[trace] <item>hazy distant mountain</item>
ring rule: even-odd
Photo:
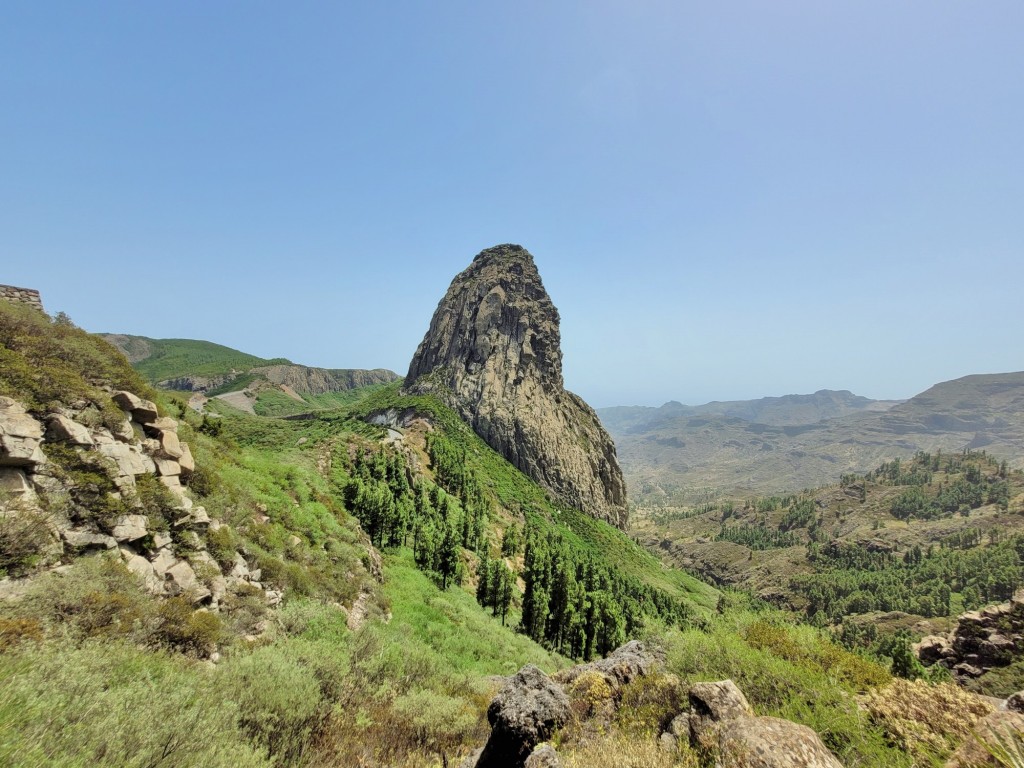
[[[838,481],[842,472],[867,471],[885,459],[912,455],[919,450],[982,448],[1007,459],[1013,466],[1024,466],[1024,372],[970,376],[939,384],[905,402],[875,401],[848,393],[824,390],[814,394],[708,404],[692,407],[670,402],[659,408],[616,407],[599,410],[599,415],[615,440],[632,499],[639,502],[669,499],[692,501],[709,489],[768,492],[818,486]]]

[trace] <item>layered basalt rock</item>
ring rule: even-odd
[[[448,404],[493,448],[565,504],[624,529],[627,524],[626,491],[613,442],[590,407],[582,399],[564,389],[558,312],[545,290],[531,255],[519,245],[502,245],[482,251],[465,271],[456,277],[435,311],[428,331],[411,362],[404,386],[409,393],[432,393]]]

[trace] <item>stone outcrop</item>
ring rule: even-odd
[[[365,370],[355,369],[326,369],[295,365],[275,365],[253,368],[250,373],[260,376],[279,386],[286,386],[298,393],[314,395],[343,391],[371,385],[386,384],[396,380],[398,376],[394,372],[384,369]]]
[[[939,664],[950,670],[958,681],[963,682],[980,677],[992,669],[1009,665],[1024,654],[1024,589],[1017,591],[1009,601],[962,614],[958,617],[956,626],[948,636],[931,635],[924,638],[913,647],[918,657],[926,665]]]
[[[124,419],[112,428],[97,425],[95,406],[84,401],[35,416],[12,398],[0,398],[0,515],[21,514],[24,508],[45,518],[49,539],[35,568],[59,567],[77,556],[98,552],[119,553],[122,562],[152,594],[163,597],[183,596],[216,612],[228,591],[260,589],[268,606],[280,604],[283,592],[264,588],[259,568],[251,568],[241,552],[227,575],[206,550],[205,532],[220,526],[202,506],[195,505],[182,481],[195,471],[195,461],[187,443],[179,440],[177,420],[160,416],[156,405],[128,391],[113,392],[111,400],[124,411]],[[98,520],[90,509],[78,509],[72,499],[76,481],[57,460],[49,460],[41,447],[45,442],[59,443],[74,451],[93,472],[106,475],[115,490],[109,494],[133,508],[132,512]],[[170,490],[175,503],[170,515],[145,508],[136,491],[140,476],[153,475]],[[16,579],[5,579],[0,594],[17,594]],[[55,515],[44,511],[50,506],[63,511]]]
[[[491,447],[548,490],[563,503],[623,528],[627,525],[626,490],[613,443],[592,410],[582,399],[564,389],[558,312],[544,288],[531,255],[519,245],[504,245],[482,251],[467,269],[456,277],[434,313],[429,329],[412,359],[404,385],[409,393],[432,393],[453,408]]]
[[[690,738],[694,747],[716,755],[716,768],[842,768],[842,764],[832,754],[813,730],[805,726],[777,718],[755,716],[742,693],[730,679],[721,682],[699,683],[690,688]]]
[[[44,311],[40,294],[38,290],[6,285],[0,285],[0,300],[4,300],[29,306],[40,311]]]
[[[676,755],[681,744],[688,742],[718,768],[843,768],[811,728],[778,718],[756,716],[742,692],[731,680],[695,683],[685,697],[678,677],[665,673],[663,655],[659,650],[633,640],[603,659],[564,670],[549,678],[536,668],[528,665],[506,681],[487,711],[492,730],[488,743],[461,763],[461,768],[538,768],[560,765],[558,753],[544,742],[561,729],[555,741],[568,748],[606,733],[626,701],[625,687],[647,677],[644,691],[656,691],[661,702],[676,702],[660,725],[659,744],[668,753]]]
[[[633,640],[625,644],[606,657],[586,664],[576,666],[555,674],[552,679],[568,687],[586,674],[597,674],[603,679],[612,695],[617,694],[622,687],[640,677],[650,674],[663,665],[664,659],[659,651],[649,648],[645,643]]]
[[[41,449],[44,432],[42,424],[29,414],[21,404],[9,397],[0,397],[0,466],[8,466],[32,468],[45,462],[46,458]]]

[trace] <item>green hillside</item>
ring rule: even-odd
[[[110,401],[110,388],[130,387],[156,398],[194,454],[196,469],[183,481],[210,524],[181,529],[180,510],[157,483],[137,481],[139,503],[153,533],[134,546],[155,552],[158,534],[196,563],[197,586],[210,588],[242,558],[250,581],[229,587],[214,612],[194,603],[191,592],[158,598],[149,593],[116,549],[89,556],[50,550],[10,521],[24,520],[25,510],[0,497],[0,556],[13,577],[0,604],[0,763],[7,765],[325,766],[355,765],[421,768],[454,764],[487,737],[486,708],[501,679],[529,662],[550,672],[607,651],[628,638],[645,638],[666,651],[666,674],[625,687],[621,714],[581,741],[569,730],[556,738],[568,768],[646,760],[650,766],[700,765],[700,755],[683,744],[673,756],[656,746],[663,719],[683,707],[688,683],[733,677],[758,713],[790,718],[814,728],[846,765],[937,765],[956,743],[944,734],[909,744],[885,706],[891,680],[887,658],[844,649],[825,633],[740,594],[720,591],[662,563],[617,529],[562,506],[483,443],[461,420],[430,397],[404,398],[393,383],[349,407],[299,421],[246,415],[212,399],[204,415],[187,408],[182,394],[150,392],[112,347],[69,324],[0,305],[0,392],[19,398],[38,416],[89,398],[99,413],[125,419]],[[133,498],[117,494],[91,449],[47,444],[49,472],[71,495],[42,493],[38,520],[62,510],[109,526]],[[916,694],[924,704],[932,694],[927,685]]]
[[[104,334],[107,339],[126,352],[136,369],[151,382],[158,382],[186,375],[203,376],[207,377],[244,372],[255,367],[276,364],[290,364],[285,358],[265,359],[221,345],[206,341],[187,339],[155,339],[109,334]]]

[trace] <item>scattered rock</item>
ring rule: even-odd
[[[111,532],[112,536],[119,542],[129,542],[136,541],[145,537],[148,535],[148,518],[144,515],[125,515],[118,518]]]
[[[0,397],[0,466],[14,466],[32,468],[45,462],[46,458],[40,447],[44,432],[41,424],[27,412],[21,404],[9,397]]]
[[[56,442],[67,442],[73,445],[84,446],[92,446],[94,441],[86,427],[61,414],[52,414],[48,417],[47,424],[48,428],[47,432],[50,439]]]
[[[83,531],[70,529],[61,530],[61,536],[70,549],[81,551],[92,549],[113,549],[117,547],[117,542],[114,537],[87,531]]]
[[[112,394],[112,399],[116,405],[122,409],[131,413],[133,418],[140,423],[147,424],[154,422],[159,416],[158,410],[155,404],[150,401],[142,399],[130,392],[124,391],[120,391]]]

